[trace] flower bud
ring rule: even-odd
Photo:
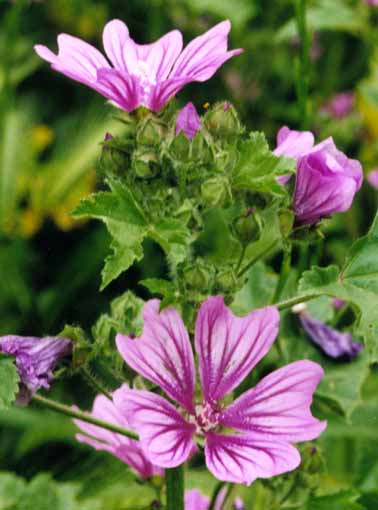
[[[204,120],[207,128],[212,135],[220,137],[225,137],[237,135],[241,130],[241,125],[234,107],[227,101],[216,104],[206,115]]]
[[[196,266],[190,265],[184,269],[185,279],[186,284],[188,288],[200,290],[203,289],[203,290],[208,289],[212,286],[213,276],[213,269],[202,260],[198,260],[195,265]]]
[[[183,131],[180,131],[177,136],[175,136],[169,145],[168,152],[169,156],[175,160],[182,162],[187,160],[189,156],[190,152],[190,142],[186,135],[185,135]]]
[[[178,113],[176,123],[176,136],[182,131],[189,140],[192,140],[195,136],[197,132],[201,129],[201,120],[199,116],[193,103],[190,102]]]
[[[159,119],[153,116],[148,116],[142,120],[138,126],[137,130],[136,139],[138,144],[154,146],[159,144],[164,138],[166,134],[167,129],[165,124]]]
[[[238,281],[234,271],[232,268],[228,268],[218,273],[216,277],[216,283],[219,291],[225,292],[226,293],[231,290],[234,289],[237,284]]]
[[[222,176],[218,176],[209,179],[202,184],[201,189],[202,198],[205,204],[210,207],[225,207],[232,198],[231,190],[228,179]]]
[[[158,164],[157,166],[158,159],[156,154],[154,151],[144,150],[137,149],[133,154],[133,161],[132,159],[133,168],[137,176],[144,179],[148,179],[156,176],[158,169]]]
[[[251,208],[248,208],[242,216],[235,220],[233,225],[236,236],[242,244],[248,244],[258,240],[260,238],[263,227],[263,223],[262,219],[258,213]]]

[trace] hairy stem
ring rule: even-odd
[[[70,417],[78,419],[91,424],[111,431],[130,438],[138,440],[139,436],[134,432],[124,428],[108,422],[98,419],[91,415],[82,411],[76,410],[69,406],[60,403],[37,394],[32,397],[32,400],[42,406],[50,409]]]
[[[291,261],[292,249],[290,245],[284,252],[280,273],[278,281],[273,298],[273,303],[276,303],[280,299],[283,292],[285,288],[288,278],[290,274],[291,266]]]
[[[82,372],[84,376],[87,380],[90,385],[94,388],[94,390],[106,396],[108,399],[112,400],[112,397],[105,387],[103,387],[101,383],[93,376],[88,368],[82,367]]]
[[[175,468],[167,469],[165,473],[166,480],[167,502],[167,510],[184,510],[184,464]]]
[[[279,302],[275,303],[275,307],[279,310],[281,310],[293,307],[294,305],[318,298],[321,295],[317,294],[311,294],[307,295],[299,296],[292,298]]]

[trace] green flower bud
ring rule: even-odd
[[[238,218],[234,222],[233,226],[235,234],[242,244],[248,245],[248,244],[258,240],[261,235],[263,227],[263,220],[257,212],[251,208],[249,208]]]
[[[180,161],[185,161],[188,159],[190,152],[190,145],[191,143],[182,130],[178,135],[174,137],[169,145],[168,150],[168,154],[172,159]]]
[[[228,102],[222,102],[216,104],[205,116],[204,121],[205,125],[211,134],[218,137],[223,137],[234,136],[241,132],[242,128],[236,112],[233,106]]]
[[[141,121],[138,126],[137,130],[136,139],[138,144],[154,146],[159,144],[164,138],[166,134],[167,129],[165,124],[159,119],[154,116],[148,116]]]
[[[231,190],[228,179],[223,176],[218,176],[209,179],[202,184],[201,189],[202,198],[205,204],[210,207],[223,207],[227,206],[232,199],[232,195]]]
[[[292,231],[294,223],[295,216],[293,211],[285,210],[287,211],[282,211],[279,215],[279,219],[280,227],[282,234],[285,237],[289,236]]]
[[[226,293],[231,290],[234,289],[238,282],[237,278],[233,269],[232,268],[228,268],[224,270],[223,270],[217,274],[216,279],[216,283],[218,290],[219,290]]]
[[[156,154],[154,151],[144,150],[138,150],[134,151],[133,156],[132,162],[134,171],[137,176],[144,179],[148,179],[156,176],[158,171],[158,159]]]
[[[214,272],[213,268],[200,259],[196,261],[196,266],[189,266],[184,269],[184,276],[187,287],[190,289],[202,290],[207,292],[212,286],[213,282]]]

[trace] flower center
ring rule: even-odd
[[[156,85],[156,81],[154,77],[151,76],[150,69],[148,63],[144,61],[140,60],[134,69],[132,74],[138,78],[141,89],[142,95],[142,101],[146,101],[151,91],[151,87]]]
[[[190,416],[190,422],[196,425],[196,433],[202,435],[207,432],[216,428],[219,424],[219,410],[214,406],[207,402],[205,402],[195,406],[195,415]]]

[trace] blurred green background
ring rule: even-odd
[[[276,131],[283,125],[302,128],[296,97],[295,71],[298,57],[298,43],[292,0],[88,0],[0,1],[0,334],[14,333],[39,335],[56,334],[68,323],[90,328],[101,313],[108,311],[109,302],[127,289],[133,289],[141,298],[147,295],[137,283],[142,277],[159,276],[163,270],[163,257],[155,245],[146,245],[146,258],[99,293],[101,267],[109,248],[109,239],[105,229],[97,223],[80,223],[70,218],[70,212],[80,199],[97,188],[96,163],[106,131],[116,133],[122,128],[110,114],[110,109],[96,93],[52,71],[33,51],[34,43],[46,44],[55,51],[57,34],[64,32],[80,37],[100,48],[102,28],[109,19],[119,18],[126,22],[134,39],[141,43],[152,41],[173,28],[181,29],[187,42],[226,17],[232,21],[230,47],[244,47],[245,53],[230,61],[207,83],[190,85],[178,94],[177,103],[183,105],[191,99],[202,114],[204,103],[227,99],[233,102],[247,128],[265,131],[274,149]],[[350,156],[361,160],[366,174],[378,164],[378,10],[368,6],[363,0],[309,0],[308,22],[312,38],[310,75],[310,127],[320,140],[332,134],[339,147]],[[74,427],[68,420],[34,409],[16,410],[0,414],[0,470],[10,470],[28,479],[40,472],[49,472],[58,480],[70,483],[62,488],[62,510],[77,508],[66,503],[79,492],[83,510],[129,508],[149,497],[120,462],[73,442]],[[329,453],[327,483],[331,487],[355,486],[363,491],[365,508],[378,509],[378,418],[377,385],[372,375],[364,384],[362,394],[355,398],[349,422],[336,420],[320,442]],[[315,258],[318,263],[340,263],[352,241],[365,233],[375,213],[378,191],[365,182],[351,210],[327,224],[325,241]],[[82,379],[76,378],[57,384],[54,389],[56,398],[89,406],[93,394]],[[353,100],[350,109],[336,119],[328,104],[335,94],[349,92]],[[10,495],[15,480],[0,474],[0,510],[13,509]],[[206,485],[200,472],[192,476],[190,485]],[[42,477],[35,484],[48,484]]]

